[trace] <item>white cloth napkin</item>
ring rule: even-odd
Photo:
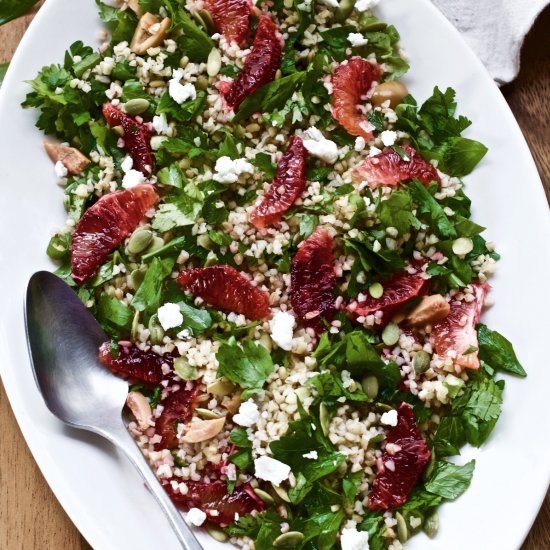
[[[431,0],[458,29],[485,65],[493,78],[500,85],[511,81],[516,77],[519,70],[521,44],[538,15],[550,0]]]

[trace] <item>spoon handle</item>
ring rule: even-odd
[[[139,472],[151,492],[157,501],[171,525],[181,545],[181,548],[185,550],[203,550],[191,529],[185,521],[158,480],[139,448],[121,421],[121,429],[111,429],[108,438],[121,449],[129,460]]]

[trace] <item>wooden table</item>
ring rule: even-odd
[[[90,546],[74,526],[61,507],[43,478],[27,447],[18,427],[3,388],[0,382],[0,430],[2,442],[0,448],[0,548],[6,550],[89,550]],[[550,122],[548,118],[548,106],[550,99],[550,10],[547,9],[539,18],[527,39],[522,54],[522,70],[517,80],[502,90],[519,123],[532,151],[548,196],[550,198]],[[542,509],[524,545],[521,550],[537,550],[550,549],[550,490]],[[27,16],[0,28],[0,63],[8,61],[34,14]],[[511,506],[522,506],[511,501]]]

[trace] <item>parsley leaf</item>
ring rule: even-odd
[[[218,378],[223,375],[246,390],[242,393],[242,399],[245,400],[251,395],[261,390],[265,382],[274,369],[274,364],[268,351],[262,345],[256,345],[251,339],[244,339],[240,346],[236,344],[232,345],[226,344],[221,345],[216,355],[219,366],[217,373]]]
[[[194,224],[201,211],[202,205],[202,195],[193,184],[188,184],[184,190],[180,191],[176,191],[166,197],[164,203],[160,204],[152,224],[153,229],[161,232],[165,232],[177,227],[182,227]]]
[[[342,379],[339,373],[326,371],[309,379],[307,382],[315,387],[321,400],[331,405],[335,404],[339,398],[344,397],[347,401],[360,402],[365,402],[370,400],[363,390],[360,385],[356,385],[355,389],[352,391],[344,387]]]
[[[183,316],[183,326],[192,330],[194,335],[203,332],[211,327],[213,323],[212,317],[208,311],[204,309],[199,309],[191,306],[183,302],[179,302],[178,305]]]
[[[462,466],[457,465],[444,461],[437,461],[432,475],[425,485],[426,490],[447,500],[454,500],[464,493],[470,484],[475,466],[475,459]]]
[[[419,228],[421,224],[412,213],[412,200],[410,194],[405,190],[399,190],[391,193],[388,199],[380,201],[377,210],[377,214],[384,227],[395,227],[401,235],[407,232],[410,227]]]
[[[164,185],[165,185],[177,188],[182,188],[184,184],[184,176],[181,169],[177,163],[174,163],[162,169],[157,173],[158,181]]]
[[[496,369],[511,373],[523,377],[527,376],[527,374],[519,362],[512,345],[506,338],[496,331],[492,331],[485,324],[479,324],[477,329],[479,348],[479,358],[492,367]]]
[[[108,296],[105,292],[100,296],[97,311],[97,318],[102,327],[109,336],[114,337],[118,337],[123,336],[129,333],[129,329],[133,318],[133,313],[130,308],[118,300],[117,298]]]
[[[436,187],[425,188],[420,181],[415,179],[411,183],[409,188],[415,203],[418,205],[418,213],[426,215],[423,217],[427,220],[434,231],[439,237],[456,238],[456,232],[453,224],[449,219],[441,206],[432,195],[431,191]]]
[[[152,314],[156,312],[160,305],[162,290],[162,284],[171,272],[174,264],[174,259],[170,258],[160,259],[155,257],[149,266],[142,282],[138,288],[132,300],[132,306],[139,311],[143,311],[147,314]]]

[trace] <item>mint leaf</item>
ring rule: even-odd
[[[133,317],[133,313],[130,308],[115,298],[104,293],[100,296],[96,313],[98,321],[107,334],[112,337],[120,337],[128,334]]]
[[[203,332],[211,327],[213,323],[212,317],[208,311],[204,309],[199,309],[191,306],[183,302],[179,302],[178,305],[182,314],[184,319],[183,324],[186,328],[190,328],[193,332],[195,334]]]
[[[170,258],[160,259],[155,257],[149,266],[142,282],[135,294],[132,300],[132,305],[136,310],[145,312],[146,314],[150,315],[156,312],[160,306],[163,282],[168,277],[172,270],[174,263],[174,259]]]
[[[486,146],[477,141],[461,137],[453,137],[444,142],[432,152],[439,160],[438,168],[442,171],[452,176],[459,177],[469,175],[486,154],[488,150]]]
[[[456,238],[456,232],[454,226],[445,213],[442,206],[437,202],[428,189],[423,186],[422,183],[415,179],[411,183],[409,187],[414,201],[418,206],[418,213],[426,215],[424,217],[438,236],[444,238]]]
[[[168,91],[164,92],[159,101],[157,106],[156,113],[157,115],[163,113],[180,122],[187,122],[197,117],[204,109],[206,102],[206,92],[201,90],[197,90],[195,99],[189,100],[179,104],[169,95]]]
[[[262,388],[265,382],[274,369],[274,364],[268,351],[262,345],[257,345],[251,340],[245,339],[240,346],[236,344],[232,345],[226,344],[221,345],[215,357],[219,363],[217,377],[224,376],[240,386],[245,390],[242,395],[242,399],[246,400],[249,396],[258,391]]]
[[[353,392],[344,387],[340,374],[326,371],[315,376],[309,379],[307,382],[315,387],[321,400],[331,405],[335,404],[339,398],[344,397],[347,401],[360,402],[370,401],[359,384],[356,387]]]
[[[470,484],[475,466],[475,459],[462,466],[456,465],[449,462],[441,461],[436,462],[435,468],[432,475],[425,485],[426,490],[447,500],[454,500],[464,493]]]
[[[519,362],[512,345],[506,338],[496,331],[492,331],[485,324],[479,324],[477,327],[479,350],[479,358],[495,369],[500,370],[523,377],[527,376],[527,374]]]
[[[463,424],[460,418],[452,416],[446,416],[441,419],[434,437],[434,449],[437,456],[442,458],[447,456],[451,456],[459,454],[459,449],[465,442],[465,436]]]

